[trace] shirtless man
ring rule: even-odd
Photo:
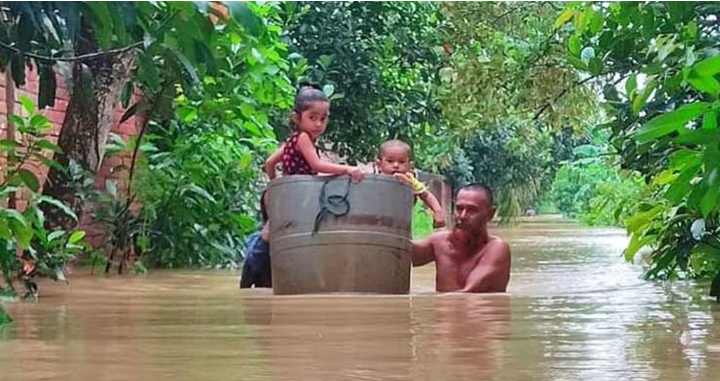
[[[456,222],[454,229],[436,233],[426,239],[413,242],[412,262],[414,266],[421,266],[436,261],[436,290],[440,292],[505,292],[510,276],[511,257],[509,245],[501,238],[489,235],[486,224],[494,217],[493,194],[487,186],[480,184],[472,184],[460,189],[456,197],[454,214]]]

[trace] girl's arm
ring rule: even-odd
[[[349,174],[355,182],[363,179],[362,171],[358,168],[344,165],[336,164],[321,160],[316,151],[313,143],[307,133],[301,133],[298,138],[297,145],[298,149],[305,159],[313,171],[321,173],[336,174]]]
[[[279,162],[281,162],[284,149],[284,143],[280,148],[267,159],[265,165],[265,171],[270,180],[276,179],[276,167]]]

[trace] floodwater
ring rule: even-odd
[[[58,283],[42,283],[40,301],[5,304],[15,322],[0,332],[0,381],[41,380],[554,380],[720,380],[720,307],[706,297],[706,289],[694,285],[653,283],[641,280],[639,268],[625,263],[620,255],[626,241],[622,231],[611,229],[586,229],[567,223],[527,223],[522,226],[494,231],[510,241],[513,252],[513,273],[507,295],[435,295],[433,266],[413,270],[412,294],[408,296],[274,296],[266,290],[238,291],[235,271],[197,272],[155,271],[146,276],[106,278],[75,274],[69,286]]]

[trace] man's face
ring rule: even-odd
[[[469,231],[476,231],[482,228],[494,217],[495,209],[489,202],[487,193],[485,191],[476,189],[464,189],[459,192],[456,198],[454,215],[455,213],[456,229],[461,229]]]

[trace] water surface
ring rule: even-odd
[[[434,293],[434,267],[428,266],[413,271],[412,292],[410,296],[274,296],[266,290],[237,290],[237,272],[152,271],[148,276],[103,278],[74,273],[70,284],[42,283],[40,302],[5,304],[15,322],[0,334],[0,381],[49,380],[539,380],[720,380],[720,325],[713,323],[720,318],[720,307],[705,297],[706,290],[693,286],[643,282],[638,268],[624,263],[620,254],[626,242],[623,231],[612,229],[585,229],[569,223],[526,223],[518,227],[495,230],[512,243],[513,269],[509,292],[503,295],[440,295]]]

